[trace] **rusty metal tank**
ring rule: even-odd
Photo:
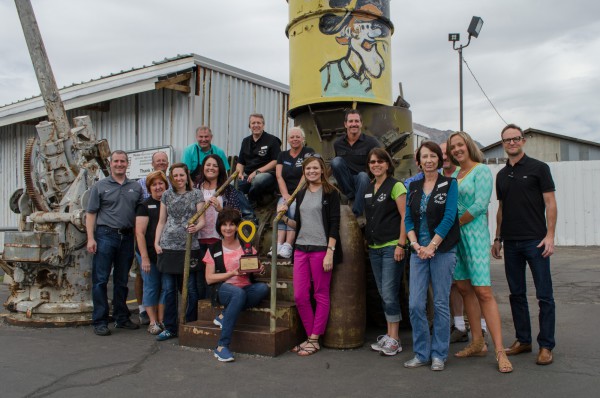
[[[393,26],[389,18],[389,0],[289,0],[289,23],[286,29],[290,48],[290,109],[293,110],[302,106],[339,101],[357,101],[387,105],[392,105],[391,64],[391,37]]]
[[[345,134],[344,119],[346,109],[358,109],[361,115],[364,133],[376,137],[392,157],[396,170],[395,177],[401,179],[408,177],[413,164],[412,117],[408,102],[404,100],[401,86],[400,96],[394,101],[392,95],[391,37],[394,28],[390,18],[390,0],[289,0],[289,21],[286,30],[290,45],[290,116],[305,132],[307,145],[318,151],[328,164],[335,155],[333,145],[336,139]],[[354,348],[363,345],[366,319],[366,258],[364,252],[364,238],[348,206],[344,207],[341,235],[344,253],[344,263],[335,268],[332,281],[330,318],[323,342],[327,347],[342,348]]]
[[[330,291],[330,299],[331,303],[328,324],[322,341],[325,346],[331,348],[355,348],[363,346],[366,324],[366,283],[364,277],[359,277],[365,275],[365,257],[364,242],[362,235],[352,211],[348,205],[341,205],[341,221],[340,236],[343,253],[343,262],[334,266]]]

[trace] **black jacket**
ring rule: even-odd
[[[334,264],[341,263],[343,259],[342,250],[339,232],[340,224],[340,199],[338,191],[334,190],[328,194],[323,191],[322,203],[322,217],[324,230],[327,238],[336,238],[336,248],[333,260]],[[294,217],[296,224],[296,237],[297,237],[302,225],[301,223],[300,210],[307,188],[303,188],[298,194],[296,198],[296,212]]]

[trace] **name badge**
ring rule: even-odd
[[[448,182],[446,181],[441,183],[436,187],[440,188],[445,186],[448,185]]]
[[[155,209],[158,207],[155,205],[148,205],[148,208],[151,209]]]
[[[366,193],[364,197],[366,198],[370,198],[374,195],[372,193],[368,193],[367,195]]]
[[[262,146],[261,149],[268,149],[268,146]]]
[[[222,251],[220,251],[216,253],[213,255],[213,259],[214,258],[218,257],[222,255]]]

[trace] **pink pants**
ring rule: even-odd
[[[294,287],[294,296],[298,311],[307,335],[320,335],[324,334],[328,319],[330,306],[330,297],[329,297],[332,272],[325,272],[323,269],[323,261],[327,251],[306,253],[295,249],[293,279]],[[311,278],[313,283],[314,297],[316,303],[316,307],[314,311],[310,300]]]

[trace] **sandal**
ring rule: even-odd
[[[508,359],[505,350],[498,350],[500,351],[496,351],[496,359],[498,363],[498,371],[501,373],[509,373],[513,371],[513,367],[511,363]]]
[[[458,358],[475,357],[482,357],[487,355],[488,351],[487,346],[483,338],[478,340],[474,340],[469,344],[462,350],[453,355]]]
[[[310,338],[304,343],[306,344],[297,351],[297,355],[302,356],[308,356],[312,355],[316,353],[320,350],[320,346],[315,345],[315,344],[319,344],[319,340],[317,339],[310,339]]]
[[[303,347],[307,344],[308,340],[307,340],[295,346],[289,351],[293,353],[298,353],[299,351],[303,349]]]

